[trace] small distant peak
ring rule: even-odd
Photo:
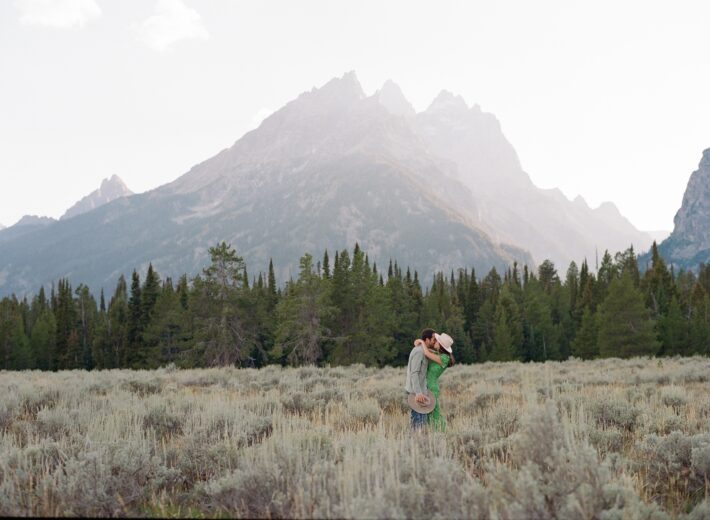
[[[44,216],[30,215],[24,215],[14,226],[23,226],[44,225],[49,224],[56,221],[53,218]]]
[[[589,206],[585,199],[580,195],[577,195],[573,201],[573,203],[581,206],[587,208],[589,208]]]
[[[609,201],[603,201],[596,210],[596,211],[612,215],[621,215],[621,214],[617,207],[613,202]]]
[[[710,168],[710,148],[703,150],[703,155],[700,163],[701,167]]]
[[[333,78],[320,88],[314,90],[315,93],[328,94],[340,96],[347,98],[363,99],[365,95],[361,85],[356,75],[355,71],[349,71],[339,78]]]
[[[413,107],[405,97],[400,87],[389,78],[383,85],[381,89],[377,91],[375,95],[379,103],[387,109],[391,114],[398,115],[411,116],[415,115],[415,111]]]
[[[104,190],[110,189],[114,192],[121,192],[127,195],[132,195],[133,193],[126,185],[122,179],[118,175],[114,174],[109,178],[103,179],[100,188],[101,191],[106,191]]]
[[[129,196],[134,194],[125,184],[119,176],[114,174],[109,178],[104,178],[101,183],[99,188],[84,197],[67,210],[59,219],[64,220],[86,212],[119,198]]]
[[[469,109],[464,99],[459,95],[455,95],[447,90],[442,90],[433,101],[427,109],[426,112],[431,113],[452,113],[465,112]]]

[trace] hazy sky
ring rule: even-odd
[[[710,6],[709,2],[596,1],[366,1],[106,0],[0,0],[0,223],[11,225],[25,213],[58,217],[73,203],[99,186],[101,179],[117,173],[134,192],[144,191],[170,181],[232,143],[269,113],[303,92],[354,69],[368,95],[391,77],[418,110],[424,110],[441,89],[448,89],[497,116],[532,180],[540,187],[559,187],[571,199],[579,193],[593,206],[610,199],[640,229],[670,229],[690,174],[696,169],[703,149],[710,147]]]

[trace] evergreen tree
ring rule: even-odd
[[[549,294],[555,285],[559,284],[559,277],[553,262],[545,259],[538,269],[538,276],[539,282],[544,291]]]
[[[248,300],[248,289],[244,277],[246,270],[243,258],[238,256],[232,247],[223,242],[209,249],[211,260],[210,266],[203,270],[205,281],[195,280],[199,300],[196,306],[197,315],[196,332],[202,354],[207,366],[219,366],[240,364],[248,358],[256,343],[254,331],[245,320],[245,305]]]
[[[270,259],[269,263],[267,288],[268,290],[268,308],[269,312],[273,312],[278,302],[278,296],[276,284],[276,280],[272,260]],[[327,259],[327,252],[326,250],[325,258]]]
[[[277,306],[278,326],[276,333],[275,351],[286,359],[289,364],[317,364],[324,359],[324,343],[330,332],[324,325],[335,310],[330,301],[330,290],[328,278],[321,279],[313,270],[311,255],[307,254],[300,259],[300,272],[298,280],[288,286],[283,298]]]
[[[81,368],[83,364],[83,358],[80,346],[78,341],[70,341],[74,336],[79,337],[76,331],[77,321],[77,313],[71,286],[68,280],[64,279],[60,279],[57,286],[56,302],[55,306],[56,334],[57,368],[62,369],[68,369]]]
[[[30,335],[30,347],[33,356],[36,361],[36,368],[43,370],[52,370],[57,366],[56,357],[56,323],[54,315],[47,306],[40,314],[35,322]]]
[[[180,277],[177,288],[177,292],[180,304],[183,310],[186,311],[189,309],[189,289],[188,285],[187,274]]]
[[[158,275],[154,270],[151,263],[150,263],[147,271],[146,278],[140,293],[140,320],[141,330],[144,330],[150,322],[152,312],[161,291],[160,283],[160,279]]]
[[[143,333],[143,338],[146,348],[145,364],[146,368],[154,368],[169,363],[182,362],[182,355],[187,348],[192,335],[189,315],[180,302],[180,294],[174,290],[171,279],[167,279],[162,288],[151,310],[152,317]]]
[[[517,355],[513,337],[509,324],[510,320],[507,314],[507,308],[501,304],[496,312],[496,322],[492,348],[488,359],[492,361],[511,361],[517,359]]]
[[[11,355],[11,360],[9,368],[13,370],[23,370],[35,368],[35,360],[31,351],[29,338],[27,336],[21,315],[15,316],[11,337],[12,346],[10,347]]]
[[[662,258],[661,258],[654,240],[652,247],[652,263],[651,268],[645,272],[641,285],[641,289],[645,295],[646,306],[652,310],[653,317],[657,319],[662,315],[666,315],[674,292],[671,274]]]
[[[621,275],[627,273],[630,275],[635,287],[639,288],[640,282],[640,274],[638,266],[638,259],[634,251],[633,244],[628,249],[623,252],[620,252],[615,255],[615,262],[617,269]]]
[[[677,298],[673,295],[669,308],[668,315],[660,317],[659,324],[659,337],[661,344],[661,349],[659,353],[669,355],[686,355],[690,349],[690,331],[689,322],[684,318]]]
[[[599,331],[598,340],[600,355],[604,357],[627,357],[656,354],[659,349],[654,330],[654,323],[644,305],[643,296],[639,290],[634,287],[631,275],[627,273],[620,278],[613,279],[609,287],[607,296],[599,308]]]
[[[584,359],[594,359],[599,357],[598,332],[598,326],[595,313],[594,315],[587,305],[583,310],[580,327],[571,345],[571,353],[576,357]]]
[[[77,334],[79,338],[80,346],[81,367],[85,369],[91,369],[93,365],[91,350],[91,345],[95,326],[94,326],[97,314],[96,303],[87,286],[80,284],[75,291],[76,297],[77,316],[78,320],[77,325]]]
[[[595,291],[595,303],[602,302],[606,297],[608,289],[612,281],[618,277],[618,267],[615,265],[611,255],[607,249],[603,256],[602,261],[597,273],[596,282],[594,285]]]
[[[699,354],[710,355],[710,296],[702,289],[703,299],[695,304],[694,310],[690,322],[690,344],[689,346],[690,354]]]
[[[143,324],[141,299],[141,287],[139,274],[134,270],[132,274],[132,280],[128,305],[128,348],[126,354],[126,362],[128,366],[138,368],[140,363],[144,358],[142,339]]]
[[[553,323],[550,302],[542,284],[538,280],[531,279],[525,287],[523,311],[524,315],[524,322],[522,357],[522,361],[544,361],[550,359],[559,359],[559,348],[556,328]]]

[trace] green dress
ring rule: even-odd
[[[427,387],[436,398],[436,405],[433,411],[428,414],[428,424],[432,426],[435,430],[444,431],[446,426],[445,418],[441,416],[439,402],[439,394],[440,392],[438,382],[439,378],[449,364],[450,360],[449,356],[445,354],[439,354],[442,365],[436,363],[431,361],[428,363],[427,374]]]

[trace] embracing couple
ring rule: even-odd
[[[455,361],[452,352],[453,339],[446,333],[439,334],[431,329],[423,329],[421,338],[416,340],[408,361],[405,389],[408,395],[408,401],[412,409],[411,414],[411,424],[413,429],[419,429],[428,423],[436,430],[443,431],[445,427],[445,419],[441,416],[439,404],[439,390],[438,379],[448,366],[453,366]]]

